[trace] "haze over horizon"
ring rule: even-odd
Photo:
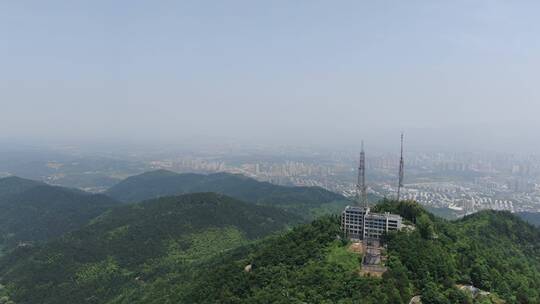
[[[466,150],[536,151],[540,148],[535,131],[539,129],[540,90],[536,82],[540,75],[540,22],[537,17],[539,2],[473,1],[435,2],[431,1],[377,2],[272,1],[267,3],[250,1],[200,2],[93,1],[89,2],[55,1],[10,1],[0,3],[0,61],[1,139],[28,142],[152,142],[180,144],[184,141],[212,142],[233,141],[249,143],[345,146],[364,138],[374,146],[387,147],[395,145],[403,129],[412,147]]]

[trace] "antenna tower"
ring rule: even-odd
[[[404,136],[402,132],[401,135],[401,151],[400,156],[399,171],[397,195],[397,199],[398,203],[400,200],[400,196],[401,188],[403,187],[404,171],[404,167],[403,148],[403,142]]]
[[[362,140],[361,147],[360,158],[358,170],[357,193],[357,197],[358,205],[367,208],[368,206],[367,193],[367,189],[365,181],[365,158],[364,145]]]

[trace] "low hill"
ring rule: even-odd
[[[416,204],[409,202],[397,204],[388,202],[380,210],[398,211],[405,217],[417,223],[415,231],[390,234],[387,239],[387,266],[389,270],[380,278],[363,277],[358,275],[358,257],[349,251],[346,244],[335,237],[340,234],[338,218],[323,218],[305,226],[299,227],[286,235],[270,239],[251,248],[243,248],[201,268],[196,281],[177,286],[170,297],[174,301],[189,303],[385,303],[407,303],[415,295],[421,295],[424,304],[439,303],[536,303],[540,303],[540,231],[507,212],[483,211],[456,222],[449,222],[433,216]],[[462,285],[473,285],[491,294],[476,297],[458,288]],[[146,291],[156,295],[164,290],[158,286],[153,286]],[[252,265],[250,273],[243,272],[243,266]],[[144,303],[133,298],[127,300],[133,303]]]
[[[169,278],[167,273],[174,273],[179,281],[191,281],[197,265],[215,256],[215,255],[299,222],[302,218],[276,208],[245,203],[223,195],[212,193],[199,193],[163,198],[114,208],[97,218],[87,227],[69,234],[42,247],[32,248],[20,248],[2,260],[0,266],[2,284],[16,287],[12,297],[19,303],[104,303],[112,300],[124,292],[130,292],[149,282],[155,282]]]
[[[60,236],[64,233],[78,229],[87,224],[89,220],[99,215],[107,209],[120,203],[103,195],[91,195],[82,191],[47,185],[39,182],[13,177],[0,179],[0,247],[13,247],[20,243],[26,244],[41,241]]]
[[[40,185],[46,185],[40,182],[21,178],[14,176],[9,176],[11,177],[0,178],[0,200],[3,198],[20,193]]]
[[[261,241],[247,242],[251,228],[270,215],[259,212],[240,229],[237,222],[229,222],[235,213],[234,206],[240,203],[206,203],[202,201],[231,200],[225,197],[206,194],[197,194],[118,208],[88,227],[38,249],[31,250],[21,249],[3,260],[0,269],[0,276],[11,297],[19,303],[200,303],[342,303],[391,304],[408,303],[413,296],[420,295],[424,304],[477,303],[540,303],[540,230],[506,212],[484,211],[457,221],[447,221],[432,215],[414,202],[384,202],[378,207],[379,211],[398,212],[409,221],[416,223],[413,230],[389,234],[386,239],[388,271],[380,278],[359,276],[359,257],[348,249],[349,243],[340,239],[339,219],[334,216],[325,216],[309,224],[299,226],[288,232],[268,237]],[[210,216],[216,216],[221,224],[210,229],[205,225],[195,224],[194,219],[207,219],[207,206],[212,206]],[[473,285],[491,294],[474,296],[458,287],[462,285]],[[239,235],[246,235],[241,241],[229,241]],[[243,208],[269,208],[245,204]],[[231,250],[216,250],[208,244],[216,244],[217,248]],[[276,210],[270,207],[267,212],[275,215]],[[262,230],[250,237],[263,235]],[[171,205],[181,209],[171,211]]]
[[[338,201],[343,202],[347,200],[342,196],[318,187],[294,187],[280,186],[265,182],[260,182],[251,178],[236,174],[221,173],[205,175],[199,174],[179,174],[164,170],[157,170],[130,177],[109,189],[106,194],[116,199],[126,202],[134,202],[164,196],[201,192],[215,192],[224,194],[246,202],[267,205],[277,206],[298,213],[306,213]],[[345,204],[341,203],[339,209]]]
[[[540,213],[536,212],[519,212],[515,214],[517,215],[524,220],[536,226],[540,227]]]

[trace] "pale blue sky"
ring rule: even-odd
[[[540,1],[162,1],[0,1],[0,137],[11,138],[70,140],[74,138],[93,140],[145,140],[156,138],[167,141],[179,141],[185,138],[232,138],[246,141],[344,144],[355,136],[372,139],[393,135],[403,129],[419,140],[437,140],[420,134],[433,134],[436,129],[453,138],[469,137],[468,143],[488,144],[494,142],[527,146],[536,140],[540,110]]]

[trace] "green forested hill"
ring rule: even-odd
[[[526,212],[520,212],[516,214],[524,220],[536,226],[540,227],[540,213]]]
[[[311,211],[337,201],[345,201],[344,196],[316,187],[292,187],[280,186],[265,182],[260,182],[242,175],[223,173],[205,175],[199,174],[179,174],[164,170],[158,170],[131,177],[114,186],[105,193],[110,196],[125,202],[135,202],[163,196],[200,192],[217,192],[251,203],[276,206],[300,213]],[[345,204],[339,204],[339,209]]]
[[[415,225],[416,229],[387,235],[388,272],[381,278],[358,276],[359,257],[347,250],[348,243],[339,239],[340,231],[338,217],[326,216],[288,232],[256,241],[249,240],[279,228],[292,218],[276,209],[240,203],[226,197],[209,194],[196,194],[121,207],[113,210],[88,227],[38,249],[21,249],[3,260],[0,269],[3,284],[17,303],[264,303],[408,303],[413,295],[422,295],[423,303],[516,303],[540,303],[540,231],[509,213],[504,212],[484,211],[455,222],[445,221],[430,214],[413,202],[382,202],[377,208],[381,211],[398,212]],[[456,284],[472,284],[492,294],[473,299],[469,294],[458,289]],[[215,217],[218,224],[212,227],[210,219]],[[242,204],[241,212],[233,207]]]
[[[195,283],[188,286],[178,287],[176,299],[181,303],[391,303],[407,303],[413,295],[422,295],[423,303],[501,303],[500,298],[509,303],[540,303],[540,231],[509,213],[504,212],[484,211],[456,222],[448,222],[432,216],[413,203],[387,203],[379,209],[397,212],[416,222],[416,230],[389,235],[387,241],[389,270],[382,279],[357,276],[357,257],[347,252],[344,244],[335,237],[340,233],[337,218],[323,218],[309,225],[300,227],[283,236],[270,239],[251,248],[243,248],[216,261],[206,268]],[[455,287],[459,284],[472,284],[493,294],[475,299]],[[252,264],[252,270],[249,274],[242,271],[246,264]]]
[[[11,286],[12,297],[19,303],[104,303],[137,291],[146,284],[170,284],[171,289],[175,282],[192,281],[198,266],[220,253],[299,222],[299,217],[277,208],[248,204],[223,195],[211,193],[199,193],[173,197],[165,197],[150,201],[114,208],[97,218],[87,227],[37,248],[19,248],[0,262],[0,276],[4,285]],[[164,292],[163,297],[171,296]]]
[[[21,242],[25,243],[46,240],[59,236],[66,232],[75,230],[87,224],[89,220],[99,215],[108,208],[120,204],[116,201],[103,195],[91,195],[81,191],[52,186],[37,182],[13,177],[0,179],[0,247],[12,247]]]
[[[21,178],[13,176],[9,176],[11,177],[0,178],[0,205],[2,201],[2,197],[3,198],[20,193],[40,185],[46,185],[42,183],[37,181],[35,181]]]

